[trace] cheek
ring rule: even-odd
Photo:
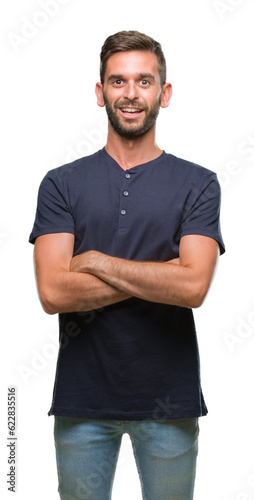
[[[104,93],[104,100],[105,104],[107,103],[112,109],[116,109],[117,105],[117,104],[121,98],[120,93],[118,92],[107,92],[107,94]]]
[[[162,96],[162,91],[160,90],[156,91],[155,89],[154,92],[153,91],[152,95],[144,95],[144,100],[149,107],[150,109],[160,105]]]
[[[157,94],[157,103],[161,103],[162,97],[162,89],[160,89]]]

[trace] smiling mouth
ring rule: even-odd
[[[119,109],[123,116],[130,118],[134,118],[140,115],[143,111],[143,109],[131,107],[122,107],[120,108]]]

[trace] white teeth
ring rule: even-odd
[[[125,112],[132,113],[139,112],[142,111],[134,108],[121,108],[122,111]]]

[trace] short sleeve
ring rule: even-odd
[[[34,244],[37,237],[44,234],[66,232],[75,234],[75,229],[73,216],[72,216],[70,204],[68,200],[68,192],[60,175],[57,175],[57,169],[49,171],[42,181],[39,188],[36,214],[33,228],[29,238],[30,243]]]
[[[203,182],[200,189],[192,189],[191,195],[188,197],[182,211],[183,216],[181,230],[180,238],[185,235],[194,234],[211,237],[217,241],[219,245],[221,256],[225,251],[225,247],[221,233],[220,220],[221,192],[220,186],[216,174],[212,172]]]

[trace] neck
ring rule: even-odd
[[[155,159],[161,155],[162,151],[155,143],[155,124],[145,135],[131,139],[123,137],[116,133],[109,122],[108,127],[108,133],[107,142],[105,148],[108,154],[115,159],[120,166],[125,170],[152,160]]]

